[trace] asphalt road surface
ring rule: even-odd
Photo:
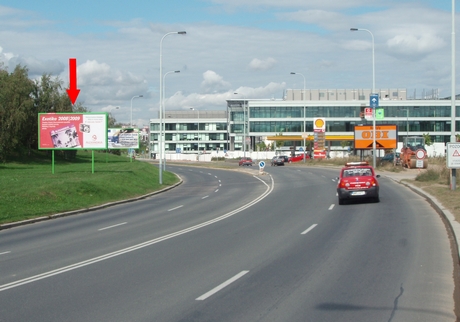
[[[302,167],[267,167],[265,175],[259,175],[257,167],[248,168],[243,172],[169,165],[169,170],[176,172],[185,182],[176,188],[140,201],[127,203],[73,216],[0,231],[0,321],[285,321],[455,321],[454,306],[454,267],[448,235],[441,219],[422,197],[386,178],[380,178],[380,203],[355,202],[342,206],[337,205],[335,177],[339,174],[337,170]]]

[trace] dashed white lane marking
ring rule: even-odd
[[[122,222],[124,223],[121,223],[110,226],[98,229],[98,231],[101,231],[113,228],[127,224],[127,222]]]
[[[205,199],[209,197],[210,196],[206,196],[202,197],[202,199]]]
[[[331,205],[328,210],[332,210],[334,208],[335,204],[331,204]]]
[[[168,210],[168,211],[172,211],[180,208],[184,206],[182,205],[175,207]]]
[[[218,192],[219,190],[220,189],[216,189],[215,192]]]
[[[0,255],[3,255],[11,253],[11,251],[4,251],[6,252],[1,252]]]
[[[302,234],[306,234],[317,226],[317,224],[313,224],[313,225],[308,228],[308,229],[301,233]]]
[[[198,301],[201,301],[206,299],[224,288],[237,280],[249,272],[248,270],[245,270],[236,275],[218,286],[206,293],[195,299]]]

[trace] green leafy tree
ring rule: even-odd
[[[431,146],[432,144],[432,142],[431,137],[429,133],[423,133],[423,136],[425,141],[425,145],[427,146]]]
[[[28,127],[29,125],[30,115],[34,110],[34,102],[31,95],[34,88],[34,84],[28,77],[28,72],[27,68],[18,65],[10,75],[5,69],[0,69],[0,161],[5,162],[14,153],[19,153],[24,148],[23,144],[28,138],[30,132]],[[36,121],[34,127],[36,130]]]

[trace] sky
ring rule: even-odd
[[[59,78],[67,89],[69,81],[69,58],[77,59],[77,86],[81,91],[77,101],[93,112],[111,112],[118,122],[131,123],[141,126],[148,125],[149,119],[157,118],[160,102],[160,80],[164,80],[164,106],[166,110],[226,110],[226,99],[282,99],[287,89],[354,89],[371,89],[373,84],[372,57],[375,61],[375,89],[407,89],[409,98],[421,98],[436,93],[441,98],[451,96],[451,73],[452,2],[435,0],[350,0],[346,1],[332,0],[135,0],[128,1],[86,0],[73,1],[60,0],[2,0],[0,7],[0,63],[11,72],[19,64],[28,68],[30,78],[37,79],[46,74]],[[460,23],[457,5],[455,35],[459,35]],[[186,35],[171,33],[186,30]],[[349,28],[366,29],[353,32]]]

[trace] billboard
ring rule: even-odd
[[[138,129],[132,128],[108,128],[108,149],[139,149],[139,141],[140,133]]]
[[[38,129],[39,149],[107,149],[107,113],[38,113]]]
[[[375,125],[375,134],[376,148],[383,149],[392,149],[397,148],[397,139],[398,135],[397,130],[397,125]],[[354,145],[355,149],[373,149],[373,137],[374,129],[372,125],[356,125],[354,131]]]

